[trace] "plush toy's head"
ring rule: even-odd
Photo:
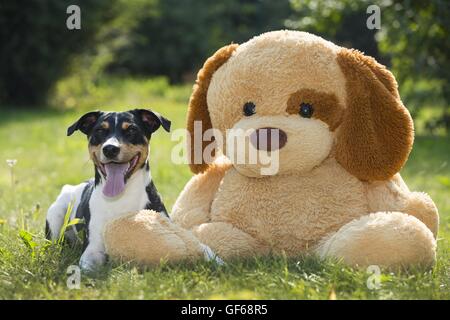
[[[362,180],[385,180],[398,172],[408,157],[413,141],[413,125],[409,113],[400,100],[395,79],[387,69],[373,59],[357,51],[340,47],[319,37],[307,33],[295,31],[276,31],[263,34],[241,45],[233,44],[220,49],[206,61],[200,72],[190,101],[187,126],[191,134],[191,157],[195,152],[195,148],[205,148],[208,142],[199,145],[194,143],[194,121],[202,121],[202,131],[212,128],[218,129],[225,136],[228,129],[240,129],[244,132],[255,131],[262,128],[280,129],[276,135],[277,141],[271,141],[279,153],[279,168],[277,174],[285,174],[306,172],[319,165],[327,158],[333,157],[349,172]],[[235,168],[245,176],[259,177],[262,164],[234,163]],[[198,173],[207,169],[210,164],[203,162],[190,164],[192,172]],[[263,152],[270,152],[271,138],[269,133]],[[254,143],[250,135],[249,139],[251,148],[260,149],[258,143]]]

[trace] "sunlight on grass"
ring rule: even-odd
[[[77,263],[81,252],[80,246],[66,247],[62,244],[50,244],[44,238],[44,224],[46,211],[64,184],[79,184],[93,175],[93,169],[88,157],[86,138],[81,134],[66,138],[66,129],[85,111],[100,108],[123,110],[135,107],[148,107],[160,112],[172,121],[174,129],[185,127],[185,114],[191,86],[171,87],[163,80],[125,80],[109,79],[94,88],[89,88],[86,95],[70,91],[70,85],[59,87],[53,103],[60,103],[64,110],[49,109],[42,111],[0,109],[0,298],[86,299],[184,299],[188,298],[231,299],[360,299],[374,299],[423,298],[450,299],[450,140],[446,136],[431,137],[417,136],[412,154],[402,174],[410,189],[429,193],[439,208],[441,221],[438,245],[438,262],[434,269],[426,272],[418,270],[394,273],[383,272],[380,290],[369,290],[366,285],[368,274],[363,270],[354,270],[335,261],[321,262],[311,257],[299,257],[295,259],[272,257],[234,261],[221,267],[202,262],[192,265],[163,265],[142,272],[131,266],[111,264],[105,267],[105,276],[97,279],[82,277],[82,290],[67,290],[67,267]],[[151,172],[156,185],[169,210],[191,175],[186,165],[174,165],[170,160],[171,149],[176,144],[167,133],[159,130],[151,140]],[[13,178],[6,159],[16,159]]]

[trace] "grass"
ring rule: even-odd
[[[80,134],[67,138],[64,131],[83,111],[70,109],[75,105],[87,110],[91,106],[124,110],[129,106],[150,107],[160,112],[173,121],[173,128],[183,128],[185,124],[185,113],[190,86],[170,87],[162,79],[152,80],[111,80],[87,89],[87,94],[75,93],[62,85],[55,94],[54,101],[60,102],[65,109],[36,111],[5,108],[0,110],[0,299],[184,299],[188,298],[285,299],[394,299],[450,299],[450,140],[446,136],[434,137],[417,136],[413,152],[402,174],[410,189],[425,191],[431,195],[440,210],[441,222],[439,236],[437,265],[430,271],[413,270],[390,273],[383,271],[380,290],[369,290],[367,284],[370,274],[347,267],[335,261],[322,262],[312,257],[289,259],[282,257],[272,257],[234,261],[222,266],[201,262],[194,264],[162,265],[156,268],[139,270],[129,265],[109,264],[98,278],[82,277],[80,289],[69,290],[67,286],[67,267],[78,262],[80,249],[51,245],[42,238],[46,211],[64,184],[76,184],[92,176],[92,167],[88,160],[85,138]],[[170,160],[171,148],[177,143],[161,130],[152,139],[151,165],[153,178],[168,207],[172,206],[178,194],[191,175],[186,165],[174,165]],[[17,159],[14,169],[14,185],[11,184],[11,168],[6,164],[6,159]]]

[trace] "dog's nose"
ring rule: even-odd
[[[260,128],[254,131],[250,136],[250,142],[256,149],[260,150],[271,151],[283,148],[287,141],[287,134],[282,130],[278,128],[268,127]]]
[[[107,145],[102,148],[104,156],[110,159],[114,158],[118,155],[120,151],[120,147],[113,145]]]

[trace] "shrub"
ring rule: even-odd
[[[48,93],[56,81],[65,74],[73,57],[93,44],[97,32],[103,24],[113,16],[114,12],[113,2],[109,0],[85,0],[81,1],[67,0],[17,0],[13,1],[1,1],[0,6],[0,59],[1,63],[0,74],[0,105],[31,105],[36,106],[44,103]],[[66,12],[68,6],[73,4],[79,5],[81,9],[81,30],[69,30],[66,26],[66,19],[70,16]]]

